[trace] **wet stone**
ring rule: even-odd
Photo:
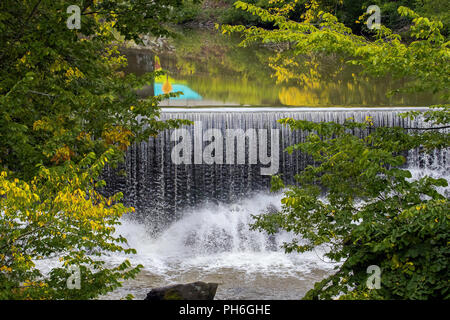
[[[217,290],[218,284],[216,283],[207,283],[198,281],[200,282],[189,283],[187,284],[179,284],[163,287],[158,288],[154,288],[149,292],[144,300],[156,301],[165,300],[213,300]]]

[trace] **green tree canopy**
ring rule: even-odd
[[[170,95],[139,99],[136,90],[152,81],[155,74],[147,74],[141,77],[126,75],[121,71],[126,62],[119,50],[121,39],[139,41],[140,33],[169,34],[163,23],[171,18],[181,1],[173,0],[146,1],[142,0],[121,1],[109,0],[64,1],[59,0],[1,0],[0,6],[0,299],[89,299],[113,290],[119,286],[122,280],[135,276],[142,266],[132,267],[127,260],[117,266],[106,265],[101,256],[107,252],[134,253],[133,249],[125,248],[126,239],[115,235],[115,228],[123,214],[134,211],[121,205],[121,193],[107,198],[97,192],[103,184],[99,176],[106,163],[117,163],[130,144],[156,134],[164,129],[176,127],[185,122],[177,120],[159,121],[158,102]],[[81,18],[80,29],[70,29],[66,22],[72,13],[66,13],[70,5],[79,5]],[[65,283],[71,274],[66,267],[80,268],[81,290],[70,290]],[[37,260],[59,256],[61,265],[53,267],[47,275],[36,267]]]
[[[133,75],[125,75],[120,70],[127,61],[119,52],[120,39],[139,41],[140,34],[151,32],[158,35],[169,33],[162,23],[180,1],[166,0],[155,2],[149,1],[53,1],[48,0],[24,1],[7,0],[0,3],[0,164],[19,177],[31,178],[36,172],[36,164],[55,165],[70,159],[78,161],[92,151],[99,155],[111,146],[124,149],[132,142],[150,136],[179,122],[173,121],[165,123],[156,120],[159,113],[157,104],[164,96],[139,100],[135,90],[152,81],[153,73],[139,78]],[[68,29],[66,22],[70,15],[66,11],[69,5],[78,4],[81,11],[81,29]]]

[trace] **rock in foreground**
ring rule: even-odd
[[[194,282],[195,283],[182,284],[178,284],[159,288],[155,288],[150,291],[147,296],[144,300],[156,301],[163,300],[213,300],[217,290],[218,284],[216,283]]]

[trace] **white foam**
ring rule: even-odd
[[[283,231],[272,237],[263,232],[250,230],[249,225],[254,221],[251,215],[257,215],[265,211],[270,207],[279,209],[281,196],[263,193],[235,204],[227,204],[209,205],[187,212],[181,219],[174,223],[161,234],[156,237],[150,237],[143,226],[128,220],[124,221],[118,232],[129,240],[129,245],[137,250],[138,254],[132,257],[132,262],[144,264],[144,268],[152,272],[162,273],[179,269],[183,270],[194,268],[207,272],[227,268],[235,269],[251,273],[277,273],[308,272],[312,269],[330,269],[335,265],[323,261],[322,253],[318,254],[314,252],[302,254],[286,254],[281,247],[283,243],[291,240],[294,236]]]

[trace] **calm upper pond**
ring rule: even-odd
[[[430,94],[400,94],[388,97],[387,92],[404,84],[405,80],[393,80],[387,77],[379,78],[371,78],[359,75],[357,68],[344,63],[336,57],[324,57],[311,60],[304,57],[297,57],[295,64],[287,67],[295,74],[295,78],[280,83],[278,78],[274,77],[275,70],[269,65],[273,64],[274,50],[263,46],[239,47],[239,38],[224,36],[218,32],[191,30],[180,32],[176,39],[154,41],[150,44],[151,50],[126,49],[129,63],[126,71],[138,74],[161,68],[167,71],[169,75],[158,78],[153,85],[145,87],[140,92],[143,96],[173,92],[183,92],[180,96],[163,102],[162,106],[268,106],[272,107],[289,106],[321,107],[336,106],[357,107],[404,106],[425,106],[439,102],[438,98]]]

